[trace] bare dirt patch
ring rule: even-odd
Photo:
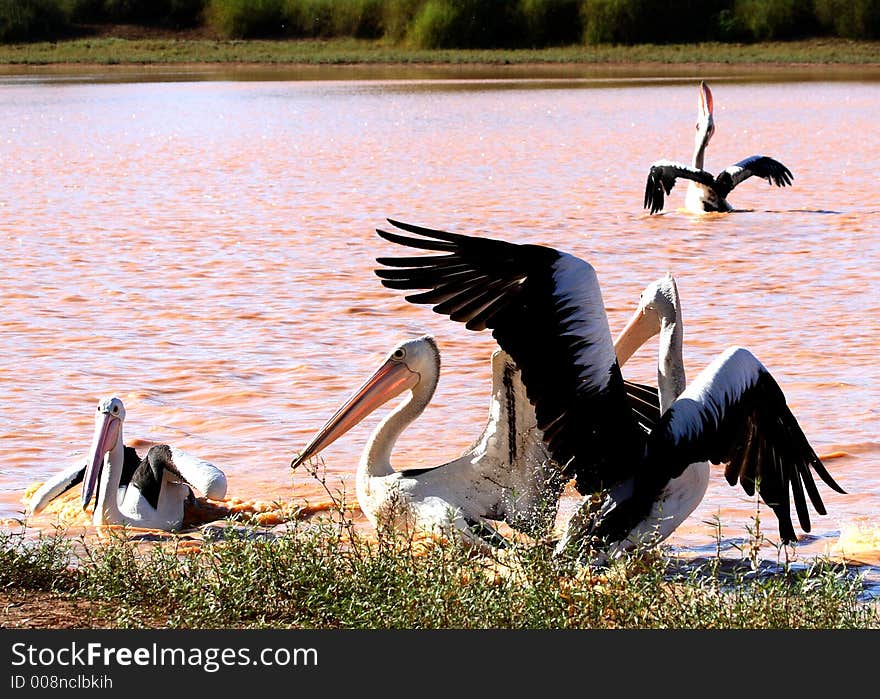
[[[0,627],[10,629],[61,629],[112,628],[112,625],[103,621],[106,604],[77,599],[65,594],[40,591],[4,590],[0,592]]]

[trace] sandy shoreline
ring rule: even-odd
[[[880,64],[848,63],[735,63],[695,62],[691,63],[623,62],[618,63],[544,62],[506,64],[478,63],[363,62],[330,64],[247,62],[228,62],[140,63],[107,64],[103,63],[51,63],[39,65],[0,63],[0,76],[69,79],[83,77],[92,80],[213,80],[491,80],[576,80],[604,82],[661,81],[691,80],[695,77],[733,81],[813,81],[880,80]]]

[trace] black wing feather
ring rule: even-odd
[[[624,380],[624,383],[630,407],[638,419],[641,427],[649,434],[656,426],[660,419],[659,393],[657,388]]]
[[[719,196],[725,198],[733,188],[750,177],[755,176],[765,179],[771,184],[781,187],[791,184],[793,179],[791,171],[780,162],[770,157],[759,155],[753,155],[727,168],[718,175],[714,183],[714,189]]]
[[[810,471],[815,471],[828,486],[840,493],[845,492],[833,479],[816,454],[787,405],[784,394],[768,370],[747,350],[736,348],[725,353],[708,367],[662,417],[649,445],[646,470],[662,469],[670,479],[680,475],[688,464],[707,460],[717,464],[726,463],[725,476],[732,486],[738,482],[749,495],[757,491],[762,499],[775,512],[783,542],[796,541],[790,513],[790,499],[794,500],[800,526],[809,533],[811,526],[805,495],[805,489],[818,513],[824,514],[825,510]]]
[[[144,498],[154,509],[158,507],[158,502],[164,478],[165,471],[172,473],[181,481],[188,484],[186,479],[177,468],[173,460],[171,449],[167,444],[150,446],[145,458],[139,460],[130,480],[140,491]],[[133,457],[137,457],[136,452],[132,449]]]
[[[549,451],[566,474],[576,476],[579,492],[595,492],[626,478],[635,471],[644,453],[645,431],[640,428],[630,407],[614,352],[594,271],[587,263],[545,246],[519,244],[440,231],[388,220],[393,226],[422,237],[416,238],[380,230],[376,233],[390,242],[451,255],[401,258],[380,257],[376,260],[399,271],[408,265],[413,274],[382,279],[383,284],[396,289],[407,283],[430,291],[405,297],[412,303],[436,303],[434,310],[465,324],[471,330],[490,328],[494,337],[520,368],[524,384]],[[595,286],[593,314],[600,313],[604,328],[591,335],[583,329],[582,308],[577,305],[581,296],[558,293],[556,274],[562,261],[572,270],[566,278],[579,284]],[[473,283],[457,288],[445,285],[444,267],[451,258],[470,266],[476,276]]]
[[[652,165],[647,178],[644,201],[644,208],[649,208],[651,215],[660,211],[664,208],[664,194],[669,195],[679,177],[689,179],[713,187],[716,181],[710,173],[683,164],[670,161],[658,161]]]
[[[120,486],[127,486],[132,480],[134,474],[141,463],[141,459],[134,448],[129,446],[124,446],[123,451],[123,461],[122,474],[120,480]]]

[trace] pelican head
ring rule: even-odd
[[[702,80],[700,84],[698,107],[698,116],[696,124],[695,146],[698,151],[703,151],[707,146],[713,135],[715,130],[714,121],[713,97],[708,85]]]
[[[105,461],[105,456],[121,442],[122,424],[125,418],[125,408],[122,401],[116,397],[106,397],[99,400],[95,416],[95,429],[83,479],[82,502],[83,510],[87,507],[95,493],[99,477]]]
[[[429,336],[423,336],[416,339],[405,341],[396,346],[377,370],[335,413],[291,463],[291,468],[296,468],[307,460],[321,451],[347,432],[382,405],[409,389],[414,391],[419,387],[426,391],[425,402],[429,400],[436,386],[440,364],[440,355],[435,340]]]
[[[674,323],[680,310],[679,298],[676,284],[672,274],[668,274],[648,284],[641,295],[638,307],[615,343],[618,361],[621,366],[631,357],[633,353],[649,339],[660,332],[664,324]]]

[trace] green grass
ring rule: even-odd
[[[91,607],[83,626],[201,628],[871,628],[880,628],[877,606],[859,601],[860,579],[841,566],[819,561],[800,571],[784,565],[773,574],[756,574],[754,546],[740,561],[715,558],[697,566],[684,566],[659,554],[626,557],[604,570],[578,570],[569,562],[554,560],[544,546],[519,546],[500,563],[476,556],[454,544],[438,544],[423,551],[398,535],[383,532],[375,540],[362,537],[345,523],[299,524],[279,540],[263,541],[230,536],[182,556],[172,547],[139,548],[121,539],[83,547],[77,567],[69,568],[70,545],[60,534],[29,543],[12,534],[0,534],[0,580],[5,591],[49,590],[72,600],[87,600]]]
[[[105,38],[33,43],[0,44],[0,64],[44,65],[49,64],[212,64],[235,63],[266,64],[489,64],[494,65],[544,63],[606,64],[627,63],[692,64],[698,63],[734,64],[880,64],[880,42],[832,39],[754,44],[713,43],[622,46],[615,45],[575,46],[540,49],[498,49],[492,50],[458,49],[427,50],[402,47],[380,40],[335,39],[327,40],[248,41],[159,39],[137,40]]]
[[[39,591],[49,591],[58,587],[65,588],[71,584],[74,575],[69,567],[72,557],[72,542],[59,532],[52,536],[41,537],[34,543],[25,542],[23,536],[0,531],[0,590],[11,588]]]

